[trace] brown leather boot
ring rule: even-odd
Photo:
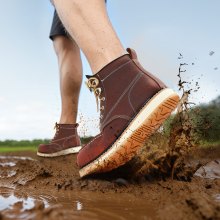
[[[41,144],[38,146],[38,150],[37,154],[38,156],[47,157],[55,157],[63,155],[65,155],[73,153],[78,153],[81,148],[81,142],[79,137],[77,131],[78,124],[59,124],[55,123],[56,132],[54,138],[51,140],[49,144]]]
[[[135,51],[131,49],[127,49],[130,55],[125,55],[113,61],[93,76],[87,76],[88,80],[88,87],[95,93],[96,97],[100,102],[100,133],[86,145],[83,148],[78,154],[77,161],[80,168],[80,176],[82,177],[89,174],[109,171],[118,167],[124,164],[132,158],[143,144],[147,138],[159,128],[163,122],[171,113],[175,109],[179,99],[178,95],[172,90],[168,88],[158,79],[145,70],[138,62]]]

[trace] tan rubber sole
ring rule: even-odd
[[[158,93],[145,105],[131,122],[121,135],[111,147],[104,153],[101,156],[84,167],[79,171],[80,177],[83,177],[90,174],[97,173],[106,172],[114,169],[124,164],[133,158],[139,149],[150,135],[154,133],[170,115],[177,105],[179,101],[179,96],[171,89],[166,88],[162,90]]]
[[[70,148],[54,153],[48,154],[37,152],[37,155],[43,157],[55,157],[71,154],[78,153],[82,147],[81,146],[78,146]]]

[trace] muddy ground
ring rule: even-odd
[[[71,155],[50,159],[37,157],[35,152],[27,152],[0,154],[0,220],[11,219],[220,219],[220,147],[207,150],[197,150],[191,153],[184,162],[184,168],[180,171],[158,172],[158,163],[154,162],[150,169],[146,164],[138,162],[134,160],[119,170],[107,174],[80,179],[76,162],[76,155]],[[163,160],[163,167],[167,166]],[[196,175],[193,175],[197,169]]]

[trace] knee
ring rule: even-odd
[[[71,51],[72,53],[76,49],[73,44],[74,42],[70,39],[64,36],[56,36],[53,41],[54,49],[58,57],[59,58],[63,57],[68,53]]]

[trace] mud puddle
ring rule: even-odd
[[[4,218],[2,219],[32,219],[51,218],[51,214],[56,210],[56,216],[64,215],[70,219],[77,219],[81,220],[88,219],[121,219],[119,220],[128,219],[157,219],[156,214],[156,208],[151,205],[146,200],[140,199],[128,194],[122,194],[118,195],[112,194],[105,195],[92,192],[81,193],[77,192],[64,192],[60,193],[56,192],[50,192],[54,195],[39,193],[29,193],[7,188],[0,188],[0,212]]]
[[[84,191],[79,189],[86,186],[86,183],[82,181],[77,190],[71,186],[72,189],[63,191],[61,186],[63,181],[74,183],[80,182],[79,177],[74,174],[79,172],[73,168],[70,163],[74,164],[70,155],[67,162],[65,158],[61,158],[50,160],[38,160],[32,157],[6,156],[0,156],[0,219],[23,219],[27,220],[32,219],[77,219],[81,220],[88,219],[136,219],[157,219],[156,214],[156,208],[149,202],[143,199],[128,193],[111,193]],[[69,166],[69,170],[65,172],[61,166],[59,171],[58,169],[60,163],[65,167]],[[98,186],[102,191],[102,186]],[[66,186],[65,189],[71,189]],[[71,174],[70,170],[74,170]]]
[[[213,179],[220,179],[220,159],[216,159],[212,161],[203,166],[202,166],[198,169],[194,175],[197,176],[204,178]]]
[[[50,159],[40,158],[33,152],[19,152],[7,154],[0,156],[0,220],[15,219],[57,220],[70,219],[107,219],[166,219],[220,219],[220,178],[209,178],[207,165],[216,176],[219,170],[215,161],[219,162],[220,154],[217,148],[214,154],[216,158],[207,158],[207,153],[205,153],[206,161],[202,166],[206,171],[206,179],[204,175],[195,175],[188,181],[173,180],[170,178],[150,179],[144,172],[142,177],[135,178],[118,175],[104,178],[99,176],[91,178],[80,179],[76,162],[76,155],[71,155]],[[199,174],[199,170],[195,173]]]
[[[52,218],[51,215],[62,215],[71,217],[69,218],[84,219],[133,219],[137,217],[139,219],[156,219],[155,208],[144,200],[133,196],[129,194],[108,194],[89,192],[76,192],[70,191],[60,192],[56,190],[49,192],[46,190],[28,189],[24,191],[23,189],[17,190],[15,185],[24,185],[28,182],[33,180],[36,176],[35,174],[34,178],[30,178],[30,173],[20,168],[25,164],[26,170],[33,163],[38,164],[38,161],[30,157],[6,156],[0,156],[0,214],[1,212],[0,219],[31,219]]]
[[[212,180],[216,179],[220,179],[220,159],[216,159],[212,161],[207,163],[207,164],[202,166],[195,172],[194,176],[197,176],[203,178]],[[219,189],[219,193],[213,195],[213,199],[217,202],[220,203],[220,187]]]

